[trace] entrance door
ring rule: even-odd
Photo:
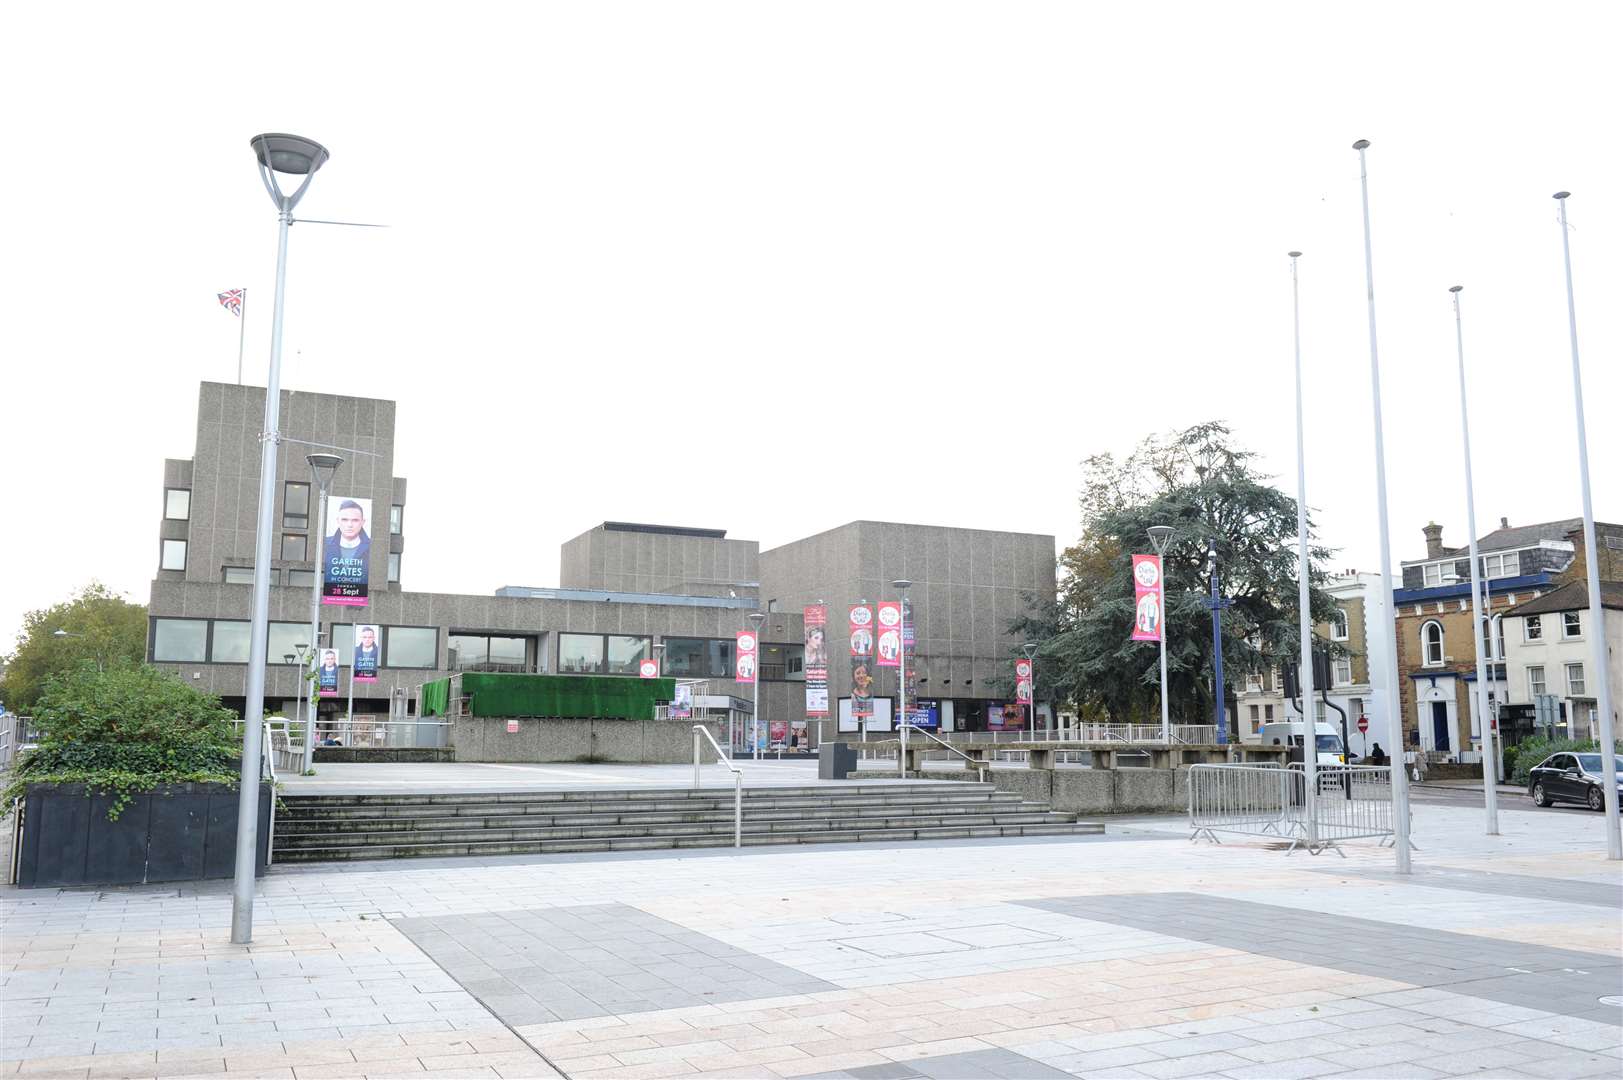
[[[1433,750],[1445,752],[1451,750],[1450,737],[1446,702],[1431,702],[1433,729]]]

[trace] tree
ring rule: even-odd
[[[50,676],[65,674],[85,664],[97,670],[114,670],[143,662],[146,650],[147,622],[145,606],[129,602],[94,580],[68,601],[27,613],[14,651],[5,658],[5,674],[0,686],[0,699],[10,711],[26,713],[32,710]],[[58,637],[58,629],[67,633]]]
[[[1208,540],[1215,540],[1223,594],[1234,602],[1223,615],[1224,680],[1231,682],[1293,660],[1298,651],[1296,501],[1270,484],[1256,468],[1252,452],[1232,446],[1228,427],[1211,421],[1165,437],[1149,437],[1121,462],[1108,453],[1087,458],[1080,502],[1084,534],[1060,556],[1061,584],[1053,607],[1033,606],[1009,630],[1039,643],[1044,696],[1070,701],[1081,711],[1123,722],[1141,722],[1159,713],[1159,654],[1156,644],[1129,640],[1135,611],[1130,555],[1152,551],[1146,529],[1155,524],[1176,529],[1164,555],[1169,710],[1175,723],[1207,723],[1213,712],[1213,663],[1206,558]],[[1329,548],[1310,547],[1311,606],[1315,621],[1328,618],[1336,605],[1321,586]]]

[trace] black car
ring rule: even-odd
[[[1572,802],[1584,804],[1597,811],[1604,809],[1604,783],[1602,775],[1602,759],[1599,753],[1568,753],[1553,754],[1529,772],[1529,793],[1537,806],[1546,807],[1555,802]],[[1621,797],[1623,795],[1623,757],[1615,760]]]

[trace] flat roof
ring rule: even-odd
[[[605,521],[600,527],[605,531],[643,533],[717,539],[725,539],[727,530],[627,522]]]

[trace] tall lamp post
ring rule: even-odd
[[[1566,206],[1570,192],[1562,191],[1552,196],[1559,202],[1567,299],[1581,487],[1588,598],[1588,631],[1591,641],[1591,670],[1596,673],[1600,733],[1603,791],[1609,860],[1623,859],[1623,836],[1620,831],[1614,728],[1600,587],[1596,531],[1591,495],[1585,422]]]
[[[754,695],[752,709],[751,736],[751,753],[755,760],[761,760],[760,725],[759,706],[761,671],[760,658],[762,654],[761,628],[767,616],[761,612],[752,612],[747,616],[753,626],[756,640],[754,677],[752,682]]]
[[[279,426],[280,372],[288,234],[294,210],[330,153],[318,143],[295,135],[262,133],[251,140],[262,180],[278,211],[279,229],[270,354],[261,445],[260,482],[249,662],[246,686],[237,837],[233,884],[231,942],[241,944],[251,943],[254,890],[257,858],[258,807],[267,655],[270,575],[273,552],[274,503]],[[292,194],[282,192],[277,174],[303,177]]]
[[[1035,657],[1039,650],[1039,644],[1032,642],[1022,644],[1022,651],[1029,664],[1030,672],[1029,730],[1031,737],[1035,739],[1036,724]]]
[[[898,711],[900,746],[899,778],[907,777],[907,748],[909,723],[906,705],[906,619],[907,608],[905,601],[906,590],[914,583],[907,579],[896,579],[891,583],[898,593],[899,634],[898,649]]]
[[[329,486],[338,468],[345,460],[336,454],[314,453],[306,456],[318,497],[318,528],[314,536],[313,571],[310,602],[310,623],[313,648],[310,671],[314,671],[320,667],[321,640],[319,622],[320,602],[325,569],[324,549],[326,537],[327,507]],[[305,755],[303,771],[307,773],[313,770],[314,737],[307,737],[305,741]],[[315,729],[317,694],[312,686],[307,731],[313,736]],[[334,638],[328,645],[337,646]]]
[[[1216,538],[1209,538],[1206,568],[1210,582],[1210,597],[1206,604],[1212,612],[1214,663],[1215,730],[1217,744],[1222,746],[1228,743],[1226,719],[1226,695],[1222,661],[1221,612],[1232,604],[1231,600],[1221,597],[1216,544]]]
[[[1367,311],[1373,410],[1373,425],[1377,497],[1376,501],[1381,583],[1384,601],[1390,605],[1393,592],[1379,359],[1373,276],[1373,266],[1366,150],[1371,143],[1361,138],[1352,145],[1359,155],[1366,277]],[[1383,669],[1388,675],[1388,685],[1382,689],[1382,702],[1389,724],[1389,736],[1395,744],[1389,769],[1393,808],[1395,871],[1403,875],[1411,872],[1408,775],[1404,766],[1405,724],[1399,695],[1396,633],[1383,631],[1378,636],[1383,657]],[[1304,656],[1305,671],[1311,671],[1311,657]]]
[[[1166,644],[1168,633],[1167,603],[1168,599],[1167,580],[1164,552],[1175,530],[1172,526],[1159,525],[1149,527],[1147,531],[1153,548],[1161,563],[1161,580],[1162,602],[1159,649],[1161,714],[1161,735],[1163,744],[1171,746],[1168,696],[1168,685]]]
[[[1474,506],[1474,488],[1470,441],[1460,296],[1463,286],[1457,285],[1450,288],[1455,316],[1467,511],[1467,525],[1471,571],[1468,578],[1472,594],[1472,623],[1475,635],[1474,648],[1476,654],[1478,722],[1482,734],[1486,835],[1498,835],[1497,780],[1495,738],[1496,718],[1489,708],[1488,661],[1482,632],[1488,630],[1491,644],[1491,629],[1483,613],[1490,600],[1483,595],[1485,583],[1481,581],[1482,565],[1478,553]]]

